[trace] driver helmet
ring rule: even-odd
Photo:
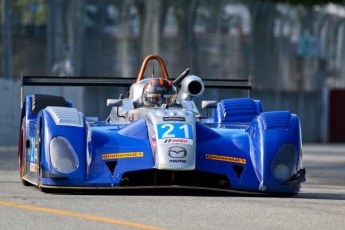
[[[176,90],[171,81],[167,80],[163,78],[152,78],[149,82],[144,85],[142,97],[142,102],[144,106],[153,107],[158,107],[162,105],[163,104],[169,105],[173,103],[176,98]]]

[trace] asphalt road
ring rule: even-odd
[[[157,229],[251,229],[259,230],[276,229],[313,229],[345,229],[345,145],[316,145],[304,144],[303,149],[304,165],[307,171],[307,181],[298,195],[291,197],[275,197],[216,194],[188,192],[183,192],[177,195],[172,191],[164,193],[150,192],[143,194],[49,194],[43,193],[34,187],[25,187],[19,181],[16,148],[12,147],[6,148],[0,147],[0,229],[47,229],[51,230],[62,229]]]

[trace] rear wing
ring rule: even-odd
[[[21,86],[105,86],[122,87],[129,86],[135,83],[136,78],[128,78],[106,77],[68,77],[46,76],[48,77],[42,76],[22,76]]]
[[[129,87],[136,82],[137,78],[130,78],[108,77],[69,77],[47,76],[22,76],[21,83],[21,103],[23,100],[24,90],[24,86],[101,86],[124,87]],[[248,97],[251,97],[252,84],[250,76],[248,80],[244,79],[202,79],[205,88],[211,88],[234,89],[243,89],[248,90]],[[169,80],[174,80],[173,78]]]
[[[130,86],[135,82],[137,78],[130,78],[108,77],[66,77],[46,76],[48,77],[40,76],[22,76],[21,86],[108,86],[123,87]],[[225,88],[244,89],[251,90],[252,86],[251,79],[245,80],[247,79],[202,79],[203,83],[206,88]],[[173,81],[175,79],[169,79]]]

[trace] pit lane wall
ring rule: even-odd
[[[305,92],[301,93],[291,92],[276,92],[264,90],[260,91],[253,90],[252,97],[262,101],[264,111],[281,110],[288,110],[299,115],[301,121],[303,142],[325,142],[326,139],[321,137],[325,132],[325,118],[322,114],[324,109],[322,102],[323,97],[321,92]],[[118,93],[111,89],[99,90],[91,87],[83,89],[82,87],[25,87],[24,95],[29,95],[35,93],[63,96],[72,102],[73,106],[83,113],[87,116],[98,116],[100,120],[104,120],[110,112],[110,108],[106,107],[106,98],[118,98]],[[20,82],[6,79],[0,78],[0,95],[1,99],[0,104],[0,146],[16,146],[18,142],[21,109],[20,106]],[[246,97],[246,92],[224,91],[218,90],[214,91],[206,89],[202,97],[196,99],[195,102],[202,114],[205,114],[205,111],[201,109],[201,100],[218,100],[226,98],[239,97]]]

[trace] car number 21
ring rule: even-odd
[[[193,139],[193,134],[192,127],[190,124],[176,123],[168,124],[170,123],[166,123],[162,124],[158,124],[157,126],[158,136],[159,139],[173,138],[176,138]]]

